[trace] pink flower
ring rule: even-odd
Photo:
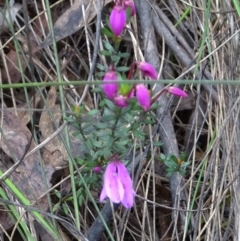
[[[102,171],[102,167],[100,166],[95,166],[94,168],[93,166],[93,171],[96,173],[100,173]]]
[[[131,16],[134,16],[136,13],[136,9],[133,1],[131,0],[125,0],[124,3],[124,7],[126,10],[129,6],[131,9]]]
[[[126,13],[123,7],[121,6],[115,5],[111,12],[109,20],[110,26],[113,33],[117,38],[122,32],[125,27],[127,19]]]
[[[143,109],[143,110],[148,111],[151,105],[151,100],[149,92],[147,88],[144,84],[140,84],[136,85],[136,97],[139,103]]]
[[[117,75],[115,71],[111,69],[111,67],[110,66],[108,73],[107,71],[103,79],[103,89],[105,94],[109,99],[113,99],[118,90],[118,84],[116,83],[107,83],[110,82],[117,81]]]
[[[141,62],[137,63],[138,68],[139,68],[145,77],[148,77],[152,79],[157,79],[157,73],[154,67],[150,64],[146,62]]]
[[[121,95],[116,95],[113,100],[115,104],[116,105],[120,107],[126,107],[127,106],[126,97],[125,97]]]
[[[135,193],[133,186],[132,180],[124,164],[119,160],[113,160],[107,165],[106,170],[104,174],[104,182],[102,191],[100,195],[100,201],[103,201],[107,196],[112,202],[116,203],[120,203],[121,202],[123,206],[127,208],[131,208],[133,206]]]
[[[187,93],[184,92],[184,91],[177,87],[173,86],[169,87],[168,86],[167,90],[169,93],[179,96],[184,97],[188,97]]]

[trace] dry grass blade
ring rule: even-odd
[[[88,79],[87,85],[56,87],[1,89],[0,152],[0,171],[5,172],[1,179],[2,184],[7,176],[29,200],[44,218],[51,220],[53,229],[58,233],[61,240],[70,240],[74,239],[94,241],[111,240],[123,241],[134,240],[164,241],[187,240],[236,241],[240,240],[240,153],[240,91],[237,85],[214,85],[215,80],[239,80],[240,67],[239,52],[240,46],[239,37],[240,25],[237,3],[223,0],[215,1],[168,1],[134,0],[137,13],[126,25],[121,44],[114,42],[119,53],[110,54],[105,50],[112,48],[110,35],[100,33],[100,26],[108,28],[108,19],[114,0],[75,0],[47,1],[10,1],[0,1],[0,84],[47,82],[55,82]],[[131,146],[124,158],[130,161],[129,169],[134,180],[137,194],[133,208],[126,210],[120,205],[112,206],[107,202],[104,207],[99,201],[102,174],[92,173],[93,166],[106,164],[104,160],[107,149],[102,148],[100,139],[109,134],[109,123],[106,117],[105,123],[100,122],[103,103],[103,95],[97,91],[97,84],[90,82],[102,78],[109,66],[120,52],[128,56],[118,60],[124,68],[137,61],[148,61],[159,71],[159,79],[186,79],[186,85],[180,85],[189,95],[187,99],[173,98],[165,92],[158,100],[158,107],[140,118],[134,116],[134,122],[129,121],[128,126],[138,124],[150,114],[157,120],[152,124],[138,126],[137,131],[145,134],[145,140],[134,134],[130,135]],[[36,220],[28,217],[30,208],[18,203],[5,185],[0,188],[6,192],[9,200],[4,200],[1,196],[0,233],[5,240],[19,240],[18,234],[24,240],[31,239],[20,229],[19,223],[23,221],[36,239],[40,236],[39,240],[51,240],[52,236],[45,232],[43,226],[34,225]],[[16,207],[21,218],[15,220],[10,218],[9,206]],[[175,171],[170,173],[167,161],[168,156],[175,160]],[[164,88],[165,84],[159,83],[152,87],[153,95]],[[212,80],[213,84],[195,85],[194,80],[200,82],[205,79]],[[94,146],[89,154],[85,149],[83,143]],[[92,138],[91,133],[98,130],[98,137]],[[101,52],[96,51],[95,45],[99,42]],[[98,6],[102,6],[102,15],[98,14]],[[74,171],[67,167],[68,162],[72,164]],[[102,150],[106,151],[99,157],[94,159]],[[95,126],[103,126],[104,133]],[[141,78],[134,72],[133,78]],[[49,23],[52,17],[53,26]]]

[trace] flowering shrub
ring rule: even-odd
[[[105,165],[106,167],[103,178],[103,187],[100,196],[100,202],[107,198],[116,203],[121,203],[124,207],[129,208],[133,207],[135,194],[132,180],[122,159],[126,158],[127,154],[132,147],[132,138],[137,138],[143,142],[145,139],[145,134],[141,127],[145,124],[152,124],[156,121],[152,110],[157,107],[153,105],[156,100],[164,91],[182,97],[187,97],[186,93],[177,87],[164,87],[153,99],[148,86],[142,83],[132,83],[130,79],[134,78],[134,73],[138,71],[146,78],[153,80],[158,78],[157,72],[152,64],[142,61],[137,61],[131,64],[130,67],[121,65],[123,59],[129,57],[129,53],[119,52],[119,47],[124,30],[127,23],[136,12],[134,4],[132,0],[117,0],[110,14],[109,21],[110,30],[106,27],[102,29],[102,33],[108,37],[110,41],[103,41],[104,47],[100,54],[108,57],[110,65],[106,66],[99,64],[97,66],[100,71],[97,75],[102,78],[102,88],[97,88],[92,91],[98,93],[103,97],[98,105],[98,109],[94,109],[86,113],[84,106],[76,112],[76,116],[67,120],[73,124],[76,129],[75,135],[81,142],[81,152],[83,156],[77,160],[81,165],[84,165],[86,172],[86,178],[88,186],[96,184],[100,177]],[[179,167],[175,161],[174,166],[169,169],[171,173],[177,171],[184,173],[185,164]],[[172,165],[173,156],[166,159],[166,165]],[[87,173],[92,170],[92,178]]]

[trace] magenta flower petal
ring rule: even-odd
[[[134,200],[135,192],[133,188],[133,184],[130,176],[127,169],[124,164],[120,161],[118,160],[114,160],[108,164],[104,175],[104,183],[102,191],[100,195],[100,201],[104,200],[107,196],[112,202],[116,203],[120,203],[121,202],[123,206],[127,208],[131,208],[133,206]]]
[[[113,98],[117,92],[118,90],[118,84],[116,83],[107,83],[110,82],[116,81],[117,83],[117,75],[115,71],[113,70],[109,70],[105,75],[103,79],[103,89],[105,94],[109,99],[113,99]]]
[[[115,104],[116,105],[120,107],[126,107],[127,105],[126,98],[124,96],[120,95],[116,95],[113,100]]]
[[[134,2],[131,0],[125,0],[124,3],[124,7],[126,10],[129,6],[131,9],[131,16],[134,16],[136,13],[136,8]]]
[[[132,88],[130,92],[127,94],[127,98],[130,99],[134,97],[135,92],[135,88]]]
[[[100,195],[100,201],[103,201],[106,197],[107,199],[107,196],[105,188],[103,186],[103,188]]]
[[[140,62],[138,63],[137,64],[138,68],[141,70],[142,74],[146,77],[148,77],[152,79],[157,79],[157,73],[154,67],[150,64],[146,62]]]
[[[104,174],[104,184],[102,192],[100,196],[100,201],[102,196],[103,197],[104,197],[106,192],[106,196],[113,202],[116,203],[120,203],[123,198],[124,194],[124,189],[122,184],[119,179],[118,174],[118,168],[115,162],[110,162],[108,165]]]
[[[130,208],[133,206],[134,200],[135,192],[133,188],[133,185],[132,180],[129,174],[127,169],[123,163],[121,162],[118,163],[118,168],[119,178],[123,186],[124,190],[124,196],[121,202],[125,208]]]
[[[167,89],[169,93],[179,96],[184,97],[188,97],[187,93],[185,92],[181,89],[177,87],[173,86],[172,87],[168,87]]]
[[[148,111],[151,105],[151,100],[149,92],[147,88],[144,84],[140,84],[136,85],[136,97],[139,103],[143,109],[143,110]]]
[[[121,6],[117,6],[116,4],[112,10],[110,15],[109,22],[111,29],[114,35],[117,36],[121,35],[125,27],[127,19],[126,13],[123,7]]]
[[[124,194],[124,196],[121,202],[123,206],[127,208],[131,208],[133,206],[134,202],[135,193],[134,190],[126,188]]]

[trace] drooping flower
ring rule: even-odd
[[[115,36],[118,37],[123,31],[125,27],[127,20],[127,16],[123,6],[115,5],[111,12],[109,20],[109,23],[112,31]]]
[[[119,94],[115,96],[113,100],[115,104],[116,105],[120,107],[126,107],[127,106],[126,97],[125,97],[122,95]]]
[[[112,160],[107,166],[104,175],[104,182],[102,191],[100,195],[100,201],[103,201],[107,196],[112,202],[117,203],[122,203],[123,206],[127,208],[131,208],[133,206],[135,193],[133,186],[132,180],[124,164],[119,160]]]
[[[109,99],[113,99],[116,94],[118,90],[118,84],[116,83],[110,83],[116,81],[117,83],[117,75],[115,71],[110,67],[108,71],[106,73],[103,79],[103,89],[105,94]]]
[[[152,79],[157,79],[157,73],[154,67],[150,64],[146,62],[138,62],[137,65],[140,70],[141,70],[142,74],[146,77],[148,77]]]
[[[136,13],[136,8],[134,2],[131,0],[125,0],[124,2],[124,6],[126,10],[129,6],[131,9],[131,16],[134,16]]]
[[[136,97],[140,105],[143,109],[143,110],[148,111],[151,105],[151,100],[149,92],[147,88],[144,84],[137,84],[136,87]]]
[[[169,87],[168,86],[167,90],[169,93],[179,96],[184,97],[188,97],[187,93],[185,92],[181,89],[177,87],[173,86]]]

